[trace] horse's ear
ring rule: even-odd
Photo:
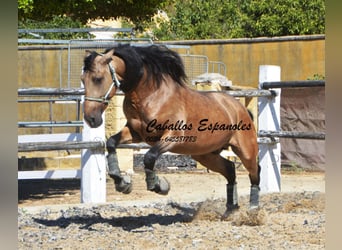
[[[114,53],[114,49],[109,50],[106,54],[103,55],[105,60],[105,63],[109,63],[112,59],[112,57]]]
[[[114,48],[111,49],[104,55],[113,56],[114,52]]]
[[[85,57],[88,57],[92,52],[92,51],[87,49],[86,51],[85,49]]]

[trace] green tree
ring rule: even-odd
[[[197,0],[185,0],[177,1],[173,6],[173,10],[168,10],[170,21],[165,21],[154,27],[153,32],[155,37],[161,40],[194,39],[254,37],[269,36],[302,35],[307,34],[321,34],[325,32],[325,8],[323,0],[222,0],[213,0],[209,1]]]
[[[242,24],[242,28],[245,32],[245,37],[268,36],[302,35],[311,34],[321,34],[325,32],[325,6],[323,0],[257,0],[259,1],[252,0],[248,6],[244,5],[242,9],[244,16]]]
[[[89,19],[94,19],[98,18],[107,19],[121,17],[126,17],[135,22],[139,22],[150,18],[161,8],[168,5],[170,1],[168,0],[104,0],[56,0],[52,1],[44,0],[18,0],[18,18],[20,22],[29,19],[39,21],[46,21],[50,20],[55,16],[67,16],[74,20],[80,21],[81,23],[86,24]]]
[[[18,15],[20,28],[40,27],[47,22],[49,26],[43,27],[58,27],[62,28],[69,27],[76,27],[86,24],[88,20],[93,20],[98,18],[107,19],[120,17],[126,19],[126,24],[136,28],[138,32],[149,30],[152,37],[161,40],[200,39],[210,39],[273,36],[316,34],[325,34],[325,11],[324,0],[213,0],[209,1],[201,0],[82,0],[57,0],[53,1],[41,0],[18,0]],[[170,19],[150,20],[160,10],[164,10]],[[68,22],[62,23],[62,18],[68,18]]]

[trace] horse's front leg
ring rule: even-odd
[[[119,166],[118,161],[116,150],[117,145],[127,143],[131,143],[137,137],[134,132],[130,127],[126,125],[120,132],[112,136],[107,140],[106,145],[108,153],[107,157],[108,171],[109,176],[114,180],[115,187],[117,191],[125,194],[129,194],[132,190],[132,184],[131,180],[129,176],[122,176]]]
[[[168,181],[163,177],[158,177],[155,172],[154,167],[156,161],[159,156],[164,152],[160,144],[157,144],[154,146],[145,154],[144,159],[144,163],[146,178],[147,189],[163,195],[167,195],[170,189],[170,185]]]

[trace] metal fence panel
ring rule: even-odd
[[[188,77],[188,81],[190,82],[196,77],[199,75],[206,73],[208,73],[208,57],[203,55],[196,55],[182,54],[180,55],[183,61],[185,68],[186,73]]]

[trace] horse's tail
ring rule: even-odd
[[[260,158],[259,160],[259,155],[257,158],[258,165],[258,169],[259,183],[260,181],[260,176],[261,168],[259,162]],[[252,110],[247,109],[248,113],[250,116],[252,120],[253,121],[254,121],[254,117],[251,111]]]
[[[252,120],[253,121],[254,121],[254,117],[251,111],[252,110],[247,109],[248,112]]]

